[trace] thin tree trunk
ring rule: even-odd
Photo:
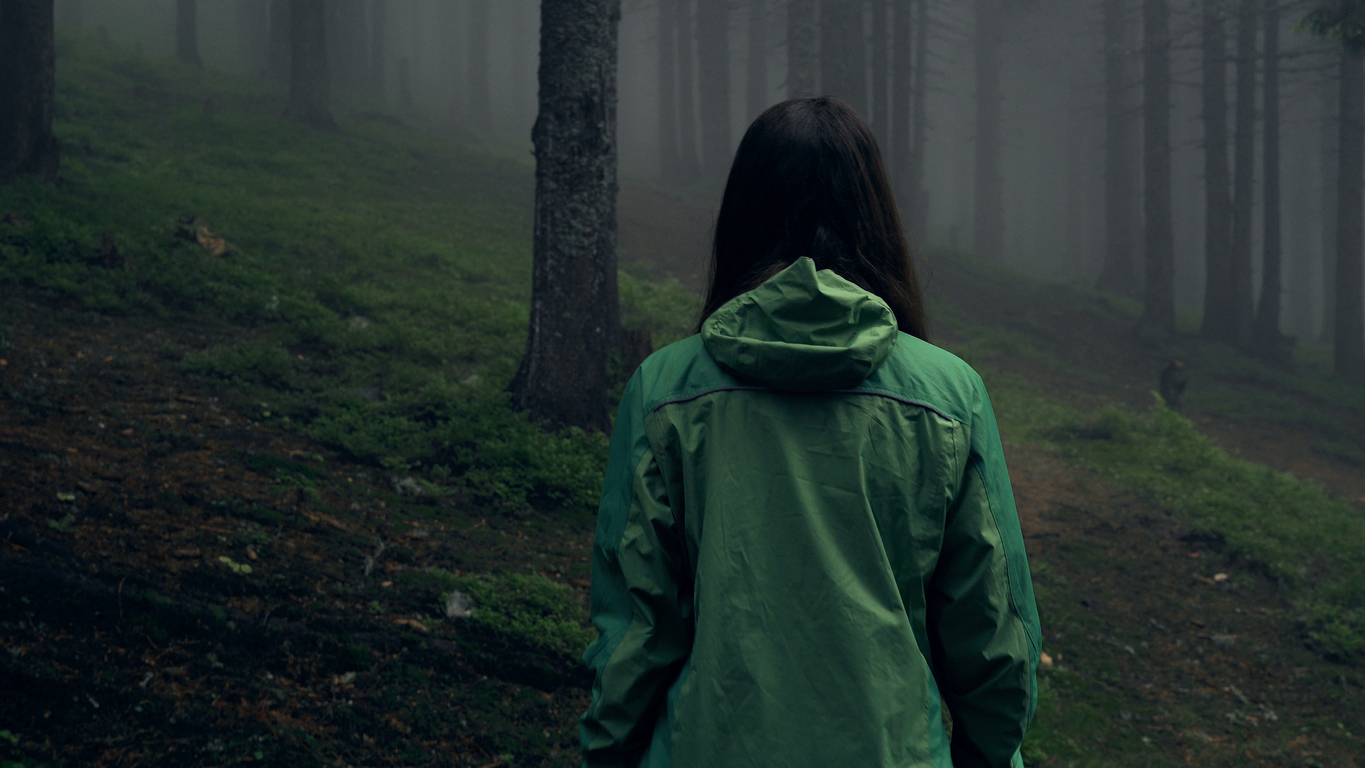
[[[1002,37],[1001,0],[976,0],[975,77],[976,81],[975,192],[974,245],[976,257],[995,262],[1002,258],[1004,222],[1001,171],[1001,133],[1000,46]]]
[[[690,185],[701,177],[701,166],[698,154],[697,127],[695,50],[696,34],[695,17],[691,0],[674,0],[679,3],[678,58],[678,84],[679,182]]]
[[[1252,230],[1255,189],[1256,48],[1258,19],[1257,8],[1258,0],[1241,0],[1238,16],[1236,74],[1237,78],[1235,113],[1231,257],[1229,263],[1229,273],[1236,345],[1243,349],[1251,349],[1254,308],[1252,267]]]
[[[888,147],[891,135],[891,113],[888,100],[888,83],[890,79],[890,57],[888,27],[888,0],[871,0],[871,26],[872,42],[870,47],[871,57],[871,94],[868,104],[872,128],[881,146]]]
[[[1233,305],[1231,266],[1232,203],[1230,197],[1230,174],[1227,149],[1226,56],[1226,28],[1220,0],[1205,0],[1202,19],[1204,159],[1205,193],[1205,293],[1201,333],[1208,338],[1235,345],[1237,341],[1236,320]]]
[[[382,103],[386,97],[386,48],[388,0],[370,0],[370,40],[369,85],[372,98]]]
[[[1362,186],[1365,182],[1365,72],[1360,55],[1343,54],[1341,59],[1340,90],[1340,167],[1338,179],[1338,247],[1335,280],[1334,371],[1348,381],[1365,383],[1365,316],[1362,312],[1362,219]]]
[[[814,96],[817,92],[817,47],[816,0],[789,0],[787,23],[787,98],[798,98]]]
[[[1136,224],[1134,213],[1136,206],[1135,134],[1131,118],[1130,84],[1128,74],[1127,0],[1105,0],[1103,19],[1104,39],[1105,121],[1106,140],[1104,173],[1106,250],[1104,263],[1096,286],[1101,290],[1131,296],[1137,294]]]
[[[768,4],[767,0],[748,0],[748,46],[746,62],[746,84],[747,120],[752,121],[769,106],[769,98],[767,68],[767,36]]]
[[[533,133],[537,163],[534,226],[533,281],[527,351],[509,388],[515,407],[555,427],[570,426],[609,433],[607,357],[621,339],[617,282],[616,243],[617,150],[616,137],[617,33],[620,17],[620,0],[542,0],[539,113]]]
[[[658,122],[661,178],[668,183],[679,182],[678,125],[677,75],[678,25],[678,0],[659,0],[658,52]]]
[[[471,0],[469,8],[469,50],[470,56],[468,65],[469,81],[469,115],[472,126],[482,131],[491,130],[491,99],[489,77],[488,37],[489,33],[489,0]]]
[[[197,0],[177,0],[177,59],[183,64],[195,67],[202,67],[202,62],[198,49],[197,34]]]
[[[332,12],[329,23],[335,25],[329,36],[328,50],[333,53],[335,75],[334,80],[338,87],[352,91],[358,91],[367,87],[368,51],[366,28],[366,12],[364,0],[336,0],[331,6]]]
[[[893,11],[891,54],[893,63],[890,69],[890,101],[886,112],[890,122],[888,150],[896,195],[907,224],[911,219],[910,212],[914,209],[917,192],[911,185],[910,176],[914,85],[913,58],[913,18],[914,0],[896,0]]]
[[[1279,32],[1279,11],[1276,0],[1262,0],[1265,13],[1264,54],[1265,58],[1264,73],[1263,151],[1264,183],[1264,252],[1261,289],[1256,321],[1256,344],[1274,361],[1284,363],[1292,362],[1291,351],[1280,329],[1282,306],[1282,252],[1280,175]]]
[[[291,6],[292,0],[270,0],[270,23],[267,73],[270,78],[285,83],[290,82],[291,58],[291,26],[292,13]]]
[[[254,75],[264,75],[268,65],[268,49],[270,18],[268,0],[237,0],[238,30],[242,49],[247,60],[247,70]]]
[[[699,86],[703,169],[707,177],[720,178],[727,172],[731,158],[730,65],[729,46],[729,0],[698,0],[697,40],[699,59]]]
[[[10,183],[20,174],[35,174],[48,181],[56,181],[59,162],[58,143],[51,130],[54,116],[55,84],[54,6],[52,0],[2,0],[0,4],[0,184]]]
[[[330,110],[330,88],[325,25],[325,0],[292,0],[290,26],[291,50],[290,85],[289,101],[285,111],[286,116],[322,130],[339,130]]]
[[[842,2],[822,2],[820,8],[820,44],[821,92],[844,100],[864,119],[870,118],[868,107],[868,90],[866,80],[866,43],[864,38],[863,15],[866,0],[846,0]]]
[[[1167,0],[1144,0],[1144,196],[1146,261],[1143,324],[1147,328],[1162,334],[1172,334],[1175,330],[1174,282],[1174,255],[1171,198],[1169,11]]]
[[[1338,189],[1340,165],[1339,151],[1341,130],[1339,110],[1341,99],[1339,78],[1323,77],[1323,104],[1321,130],[1322,216],[1322,249],[1321,294],[1323,311],[1319,341],[1330,345],[1334,339],[1336,297],[1334,283],[1338,245]]]
[[[924,184],[928,130],[928,79],[929,23],[930,5],[929,0],[917,0],[918,12],[915,33],[913,88],[914,97],[913,112],[913,144],[910,155],[909,187],[913,192],[910,223],[912,230],[921,238],[926,237],[931,198]]]

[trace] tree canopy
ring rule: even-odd
[[[1335,40],[1347,52],[1358,54],[1365,50],[1365,0],[1330,0],[1316,7],[1304,18],[1299,27],[1315,34]]]

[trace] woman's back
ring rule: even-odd
[[[1039,638],[1023,547],[991,409],[977,375],[956,357],[897,330],[896,317],[882,300],[805,258],[714,312],[699,334],[647,359],[628,386],[618,418],[595,548],[593,614],[603,635],[586,656],[598,677],[582,727],[589,765],[770,766],[949,766],[950,750],[941,725],[941,692],[956,716],[952,759],[959,765],[1010,765],[1032,713]]]

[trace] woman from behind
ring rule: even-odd
[[[594,548],[591,615],[601,634],[584,657],[597,676],[580,733],[587,766],[803,767],[1022,766],[1018,751],[1035,709],[1040,633],[1020,528],[991,405],[978,375],[958,358],[928,343],[923,299],[882,161],[870,130],[843,101],[822,98],[791,100],[770,108],[749,128],[736,154],[716,226],[710,285],[698,334],[653,354],[630,379],[617,414]],[[942,726],[944,705],[953,718],[951,741]]]

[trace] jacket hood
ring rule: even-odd
[[[884,301],[827,269],[817,271],[813,259],[802,258],[753,290],[739,296],[722,306],[704,323],[701,334],[705,347],[718,364],[741,378],[776,389],[803,392],[852,387],[864,380],[891,352],[899,335],[895,315]]]

